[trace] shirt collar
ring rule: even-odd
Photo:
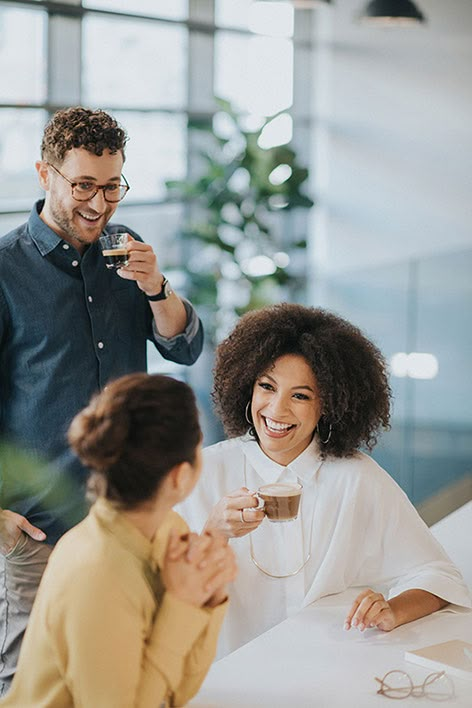
[[[59,244],[64,241],[39,217],[44,205],[44,200],[39,200],[33,207],[30,214],[28,222],[29,231],[32,239],[36,245],[42,256],[48,255]]]
[[[153,544],[134,526],[122,516],[116,506],[107,499],[100,497],[91,508],[90,514],[96,518],[100,524],[112,533],[122,545],[126,547],[134,555],[142,560],[152,564]]]
[[[285,479],[293,477],[294,479],[298,478],[304,484],[311,482],[318,471],[322,463],[317,439],[315,437],[307,448],[294,460],[287,466],[283,466],[271,460],[261,449],[258,443],[251,436],[247,435],[240,439],[240,443],[243,453],[250,464],[263,479],[267,483],[278,481],[283,477]]]

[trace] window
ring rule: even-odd
[[[34,163],[40,156],[40,145],[43,128],[46,118],[46,113],[41,110],[28,110],[1,108],[0,113],[1,128],[0,133],[0,210],[24,209],[29,210],[33,201],[40,196],[40,192]]]
[[[35,11],[19,8],[15,9],[0,5],[0,64],[2,68],[0,75],[0,101],[5,103],[40,102],[44,101],[46,94],[45,29],[45,14],[41,11]]]
[[[137,200],[164,200],[166,195],[165,180],[170,179],[181,179],[185,177],[186,165],[186,117],[182,114],[161,114],[126,112],[115,111],[114,114],[117,119],[126,129],[130,137],[126,152],[126,161],[125,172],[132,189],[127,197],[126,202]]]
[[[182,26],[136,19],[124,19],[99,15],[91,15],[84,17],[82,62],[83,70],[83,95],[86,105],[104,105],[122,107],[181,109],[185,106],[186,84],[187,29]]]
[[[261,36],[233,35],[226,31],[219,31],[215,39],[215,94],[229,100],[240,110],[268,116],[290,107],[293,101],[293,51],[292,42],[288,40]]]
[[[188,129],[188,119],[210,120],[215,109],[214,94],[230,100],[237,110],[257,116],[290,110],[293,99],[293,9],[286,3],[258,3],[251,0],[219,0],[200,2],[181,0],[74,0],[54,6],[42,0],[0,0],[0,202],[0,236],[26,219],[34,201],[42,196],[34,164],[39,157],[42,132],[49,115],[59,107],[80,104],[110,111],[127,130],[129,137],[124,172],[132,188],[115,215],[116,220],[133,228],[157,249],[161,266],[177,288],[183,288],[187,242],[180,238],[186,205],[168,202],[165,180],[180,179],[193,170],[199,149]],[[151,369],[159,365],[151,359]]]
[[[131,3],[130,0],[84,0],[82,4],[86,7],[94,9],[128,13],[165,18],[170,18],[178,20],[183,20],[187,18],[188,14],[188,4],[187,0],[133,0]]]

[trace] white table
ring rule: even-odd
[[[346,612],[359,589],[350,589],[344,593],[323,598],[213,665],[200,693],[189,705],[195,708],[356,708],[382,707],[439,705],[425,698],[409,698],[396,703],[376,693],[377,687],[374,676],[382,677],[391,669],[403,669],[409,673],[415,684],[420,684],[430,671],[403,659],[404,651],[455,638],[472,642],[472,612],[456,613],[445,610],[405,625],[388,634],[374,629],[361,633],[356,630],[344,631],[343,624]],[[433,533],[462,572],[466,581],[472,588],[472,501],[431,527]],[[472,682],[453,677],[456,693],[456,699],[441,704],[467,708],[472,708]]]
[[[404,706],[447,705],[468,708],[472,707],[472,682],[454,677],[456,699],[440,704],[424,698],[409,698],[395,702],[376,693],[377,687],[374,676],[382,677],[391,669],[403,669],[409,673],[415,684],[421,683],[430,671],[403,659],[404,651],[453,638],[472,641],[472,612],[457,614],[445,610],[402,626],[388,634],[372,628],[362,633],[356,630],[343,631],[343,623],[346,611],[358,591],[352,589],[341,594],[323,598],[214,664],[199,693],[189,704],[193,708],[347,708],[391,708]]]

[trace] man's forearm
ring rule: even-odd
[[[156,302],[149,301],[158,332],[162,337],[170,338],[175,336],[184,332],[187,325],[187,314],[182,300],[174,293],[166,299]]]

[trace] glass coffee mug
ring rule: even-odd
[[[274,483],[261,486],[258,490],[255,496],[259,501],[259,508],[264,509],[266,517],[270,522],[285,522],[293,520],[297,518],[300,506],[300,501],[303,487],[299,482]]]
[[[263,509],[265,513],[265,518],[256,530],[249,534],[250,541],[251,559],[258,569],[267,575],[276,578],[283,578],[295,575],[302,570],[310,558],[310,545],[306,543],[303,523],[301,502],[303,487],[299,482],[282,482],[263,485],[257,491],[255,495],[259,502],[258,509]]]

